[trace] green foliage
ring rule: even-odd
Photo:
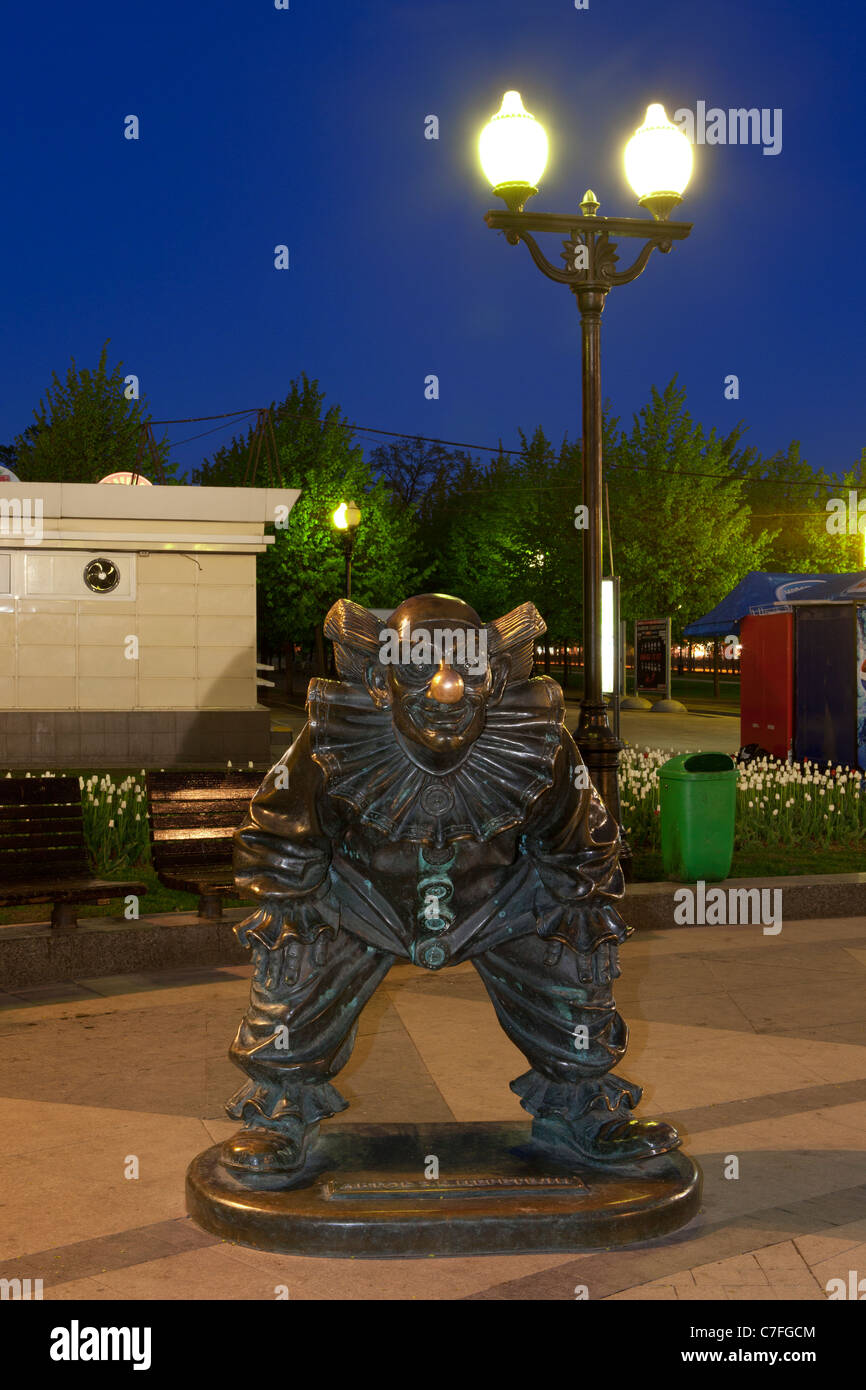
[[[482,463],[462,453],[453,454],[419,509],[422,550],[431,574],[431,588],[460,595],[488,621],[529,599],[544,613],[552,637],[573,636],[579,627],[580,549],[574,528],[574,508],[581,495],[579,450],[566,439],[557,453],[540,428],[530,437],[521,434],[521,452],[514,458],[501,451],[490,463]]]
[[[404,506],[364,459],[338,406],[324,408],[324,393],[305,375],[293,382],[282,404],[271,406],[277,458],[263,452],[255,484],[300,489],[302,493],[283,527],[275,529],[275,542],[258,560],[259,634],[264,647],[274,650],[291,641],[313,645],[329,608],[344,592],[345,562],[340,534],[332,524],[332,513],[341,501],[355,500],[363,515],[355,539],[352,569],[352,599],[368,607],[394,607],[422,581],[417,561],[417,540],[413,509]],[[205,461],[193,480],[204,485],[238,486],[245,482],[253,429]]]
[[[615,562],[622,579],[622,618],[671,616],[674,636],[680,635],[683,625],[714,607],[749,571],[765,568],[772,537],[765,529],[753,529],[744,480],[730,467],[730,452],[737,439],[720,440],[715,430],[706,433],[685,408],[685,392],[673,379],[662,393],[653,387],[650,403],[635,416],[632,430],[619,436],[608,451],[604,470],[609,483]]]
[[[860,770],[764,758],[739,768],[736,811],[736,849],[748,850],[763,847],[790,847],[863,845],[866,835],[866,797],[863,793],[864,779]],[[623,826],[633,846],[643,852],[660,850],[659,771],[675,750],[627,748],[620,756],[620,785]]]
[[[735,461],[735,466],[746,482],[745,492],[751,508],[753,532],[765,526],[774,528],[765,568],[781,572],[800,573],[845,572],[863,568],[863,538],[828,533],[826,502],[832,497],[843,498],[847,504],[849,488],[859,489],[863,496],[865,449],[858,464],[845,473],[841,482],[823,469],[814,469],[801,457],[799,441],[793,441],[785,451],[765,460],[752,457]]]
[[[15,460],[14,469],[22,481],[94,483],[114,471],[132,471],[136,465],[142,428],[151,419],[143,400],[126,399],[122,362],[109,369],[107,362],[107,339],[95,369],[78,369],[73,358],[63,381],[53,372],[51,384],[34,412],[35,422],[14,441]],[[173,482],[177,466],[168,462],[168,443],[165,438],[156,444],[156,461],[148,451],[138,464],[143,474],[155,482]]]

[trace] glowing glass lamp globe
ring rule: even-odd
[[[512,213],[522,211],[525,201],[538,191],[538,184],[546,166],[548,155],[548,138],[543,126],[524,108],[520,94],[514,90],[504,93],[500,109],[482,130],[479,140],[479,156],[482,168],[496,195],[503,198]]]
[[[666,220],[673,208],[679,204],[692,172],[693,160],[693,147],[683,132],[669,120],[662,105],[654,102],[648,108],[644,123],[627,142],[624,154],[625,173],[642,206],[646,207],[657,220]]]
[[[360,523],[361,513],[354,500],[348,503],[342,502],[332,514],[332,521],[336,528],[343,531],[354,531]]]

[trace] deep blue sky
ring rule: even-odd
[[[269,403],[304,370],[359,424],[481,443],[517,444],[517,428],[579,433],[579,323],[573,295],[541,277],[524,247],[511,248],[481,220],[493,200],[476,164],[476,133],[511,86],[549,129],[551,160],[535,208],[568,212],[591,184],[608,215],[639,212],[621,170],[621,148],[654,99],[668,107],[782,107],[783,150],[773,158],[756,146],[703,147],[681,216],[695,223],[691,239],[652,261],[640,281],[611,293],[604,317],[603,389],[624,420],[676,372],[697,418],[724,429],[745,417],[751,443],[769,453],[799,437],[810,461],[835,469],[852,463],[865,443],[866,336],[859,229],[864,227],[862,6],[833,0],[731,0],[725,4],[593,0],[584,12],[561,0],[293,0],[287,13],[266,0],[67,4],[54,1],[7,11],[0,143],[4,293],[0,443],[23,429],[53,370],[95,363],[102,340],[140,380],[155,419],[203,415]],[[226,431],[175,452],[187,465],[230,435]],[[422,383],[429,372],[440,376],[441,398],[425,402]],[[132,112],[141,118],[139,142],[123,139],[123,119]],[[724,401],[723,377],[739,374],[741,400]],[[273,269],[275,244],[290,247],[290,271]],[[440,119],[439,142],[423,139],[425,115]],[[176,441],[206,426],[178,426],[170,432]]]

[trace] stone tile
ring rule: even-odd
[[[671,1285],[645,1285],[607,1296],[603,1301],[677,1301],[678,1295],[676,1289]],[[724,1293],[720,1297],[725,1298]]]
[[[454,1300],[468,1297],[513,1278],[516,1272],[530,1276],[543,1271],[557,1277],[557,1271],[573,1271],[576,1262],[573,1255],[554,1254],[487,1256],[455,1258],[334,1261],[268,1254],[232,1244],[224,1247],[226,1252],[266,1288],[272,1288],[275,1283],[286,1283],[292,1299],[391,1300],[419,1301],[430,1299]],[[566,1292],[572,1300],[578,1278],[570,1277]]]
[[[657,1109],[673,1111],[676,1107],[696,1107],[790,1090],[824,1081],[840,1081],[866,1077],[866,1050],[844,1044],[819,1043],[704,1027],[698,1028],[673,1022],[648,1024],[633,1015],[628,1019],[631,1035],[628,1054],[622,1068],[626,1075],[641,1083],[646,1079],[646,1099]]]
[[[350,1111],[342,1113],[343,1122],[402,1122],[449,1121],[455,1118],[446,1098],[425,1063],[424,1053],[417,1046],[397,1014],[400,1027],[373,1034],[359,1035],[351,1058],[336,1080],[337,1088],[350,1104]]]
[[[79,1279],[57,1285],[44,1285],[43,1300],[50,1301],[98,1301],[111,1299],[113,1295],[107,1283],[101,1276]]]
[[[219,1243],[218,1238],[199,1230],[189,1218],[180,1218],[109,1234],[27,1254],[8,1261],[2,1266],[2,1277],[42,1278],[46,1285],[57,1286],[97,1275],[112,1269],[123,1268],[186,1250],[193,1250]]]
[[[15,991],[19,1004],[51,1004],[63,1001],[89,1000],[93,998],[94,992],[81,983],[75,982],[56,982],[50,984],[25,988]],[[45,910],[50,914],[50,906]]]
[[[709,1297],[714,1289],[734,1287],[741,1288],[756,1286],[765,1288],[769,1282],[766,1272],[762,1268],[754,1254],[747,1254],[694,1267],[690,1270],[696,1288],[703,1297]]]
[[[200,1120],[167,1115],[148,1115],[92,1110],[86,1115],[82,1107],[41,1106],[33,1102],[31,1109],[39,1131],[28,1144],[21,1134],[7,1136],[5,1123],[0,1129],[6,1140],[7,1155],[0,1161],[0,1182],[6,1204],[0,1242],[0,1260],[9,1260],[25,1254],[117,1233],[184,1215],[184,1176],[190,1159],[210,1142]],[[140,1178],[127,1180],[124,1174],[129,1155],[138,1157]]]
[[[825,1261],[841,1257],[861,1244],[866,1240],[866,1218],[843,1226],[838,1226],[823,1232],[795,1237],[794,1243],[807,1265],[811,1268]]]
[[[805,1284],[811,1287],[815,1282],[808,1265],[792,1240],[754,1251],[754,1256],[757,1262],[766,1275],[770,1284],[782,1282],[789,1286]]]
[[[817,1285],[810,1289],[804,1285],[790,1285],[783,1283],[776,1283],[764,1289],[750,1289],[742,1293],[742,1299],[749,1302],[766,1301],[775,1303],[779,1302],[820,1301],[827,1297]],[[732,1291],[728,1291],[729,1298],[735,1297]]]
[[[811,1273],[822,1289],[826,1290],[827,1282],[832,1279],[844,1279],[847,1288],[849,1283],[851,1271],[855,1272],[858,1280],[866,1280],[866,1243],[860,1243],[839,1254],[835,1254],[811,1266]],[[866,1283],[864,1283],[861,1293],[866,1293]]]
[[[832,1113],[847,1105],[858,1106],[862,1098],[866,1101],[866,1078],[837,1084],[830,1087],[824,1084],[787,1091],[761,1095],[689,1110],[678,1109],[677,1122],[688,1130],[690,1135],[706,1130],[737,1126],[752,1120],[762,1120],[832,1106]]]
[[[490,1002],[448,998],[430,998],[424,994],[405,991],[393,996],[394,1005],[426,1068],[457,1120],[513,1120],[524,1115],[517,1098],[509,1089],[510,1081],[527,1070],[526,1060],[501,1029]],[[467,1043],[471,1038],[472,1064],[467,1068]]]
[[[846,1188],[832,1173],[830,1176],[829,1189],[801,1203],[796,1208],[796,1213],[801,1222],[810,1218],[817,1220],[821,1226],[845,1226],[853,1221],[866,1218],[866,1186],[853,1184]]]
[[[789,981],[768,978],[763,987],[758,988],[753,978],[748,987],[729,987],[728,992],[759,1033],[803,1028],[833,1027],[841,1023],[862,1021],[866,1012],[866,998],[863,991],[841,990],[837,981],[816,972],[810,977],[804,974]]]

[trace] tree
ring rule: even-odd
[[[845,472],[841,480],[821,469],[814,469],[800,454],[800,441],[793,441],[786,450],[766,459],[735,461],[735,465],[746,481],[745,493],[751,509],[753,534],[765,526],[775,527],[765,566],[774,571],[797,573],[844,572],[863,568],[863,538],[828,532],[826,503],[832,497],[844,499],[847,508],[849,488],[859,489],[862,497],[866,449],[857,465]]]
[[[51,384],[34,412],[35,422],[15,439],[16,463],[13,468],[23,480],[92,483],[115,471],[134,471],[143,430],[151,418],[142,399],[128,399],[121,363],[110,369],[107,364],[108,339],[103,346],[96,370],[78,369],[73,357],[64,382],[53,372]],[[177,466],[168,462],[168,441],[164,438],[156,443],[156,459],[148,451],[139,462],[139,469],[154,481],[173,482]]]
[[[344,593],[344,554],[331,515],[341,501],[356,500],[362,514],[353,556],[353,599],[367,607],[395,608],[418,582],[414,516],[394,498],[383,480],[375,478],[359,447],[353,443],[350,426],[337,405],[326,409],[319,383],[304,376],[292,382],[285,400],[271,407],[276,450],[255,482],[302,491],[284,526],[274,528],[275,543],[258,560],[259,631],[264,647],[274,650],[297,642],[317,649],[322,670],[322,624],[330,606]],[[206,485],[241,485],[245,480],[253,429],[208,459],[194,475],[194,481]]]
[[[737,438],[723,440],[694,422],[685,407],[686,390],[677,386],[675,377],[661,393],[654,386],[650,402],[635,416],[631,433],[622,433],[609,449],[605,472],[609,481],[615,560],[622,579],[622,618],[671,616],[674,636],[680,636],[683,625],[714,607],[750,570],[764,568],[774,538],[764,527],[752,528],[745,479],[731,467],[730,457]]]

